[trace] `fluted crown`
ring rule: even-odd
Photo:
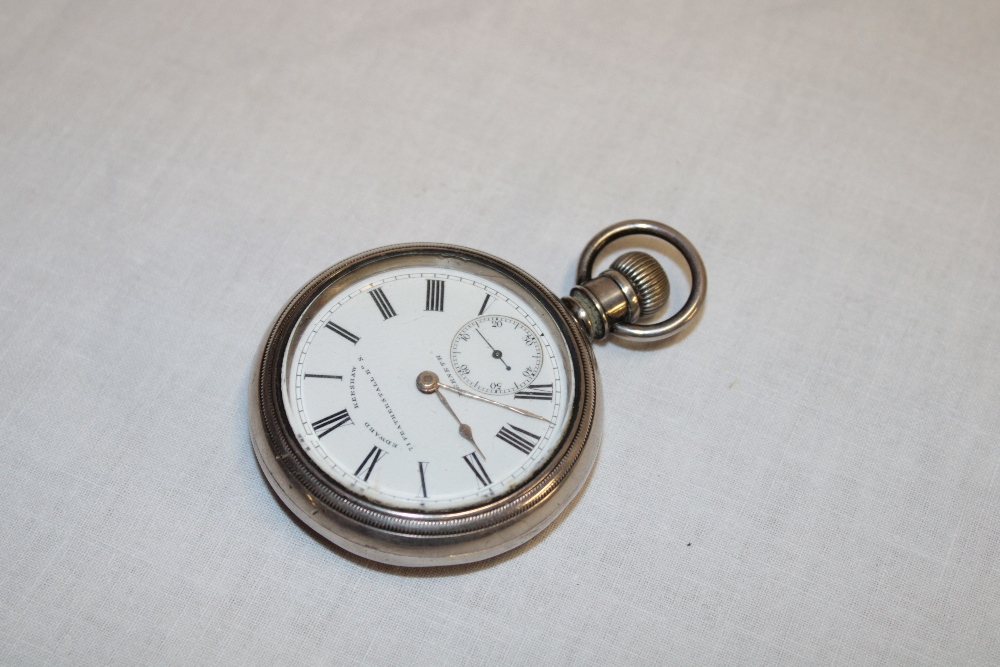
[[[656,259],[645,253],[637,251],[633,251],[624,254],[615,261],[611,268],[619,272],[626,278],[636,291],[639,301],[641,316],[645,316],[653,314],[665,305],[669,296],[669,282],[664,271]]]

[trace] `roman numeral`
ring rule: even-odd
[[[525,390],[515,393],[514,399],[537,400],[553,400],[553,384],[533,384],[528,386]]]
[[[364,472],[363,480],[367,482],[375,466],[387,453],[374,445],[371,451],[370,451],[354,474],[357,477],[361,477],[362,472]]]
[[[419,470],[421,487],[423,497],[426,498],[428,497],[427,489],[426,485],[425,472],[429,462],[418,462],[418,466]]]
[[[475,475],[480,485],[484,487],[488,486],[492,483],[490,478],[485,470],[482,463],[478,458],[476,453],[473,452],[463,457],[463,458]]]
[[[317,437],[321,438],[347,423],[352,421],[346,409],[344,409],[338,412],[317,421],[312,424],[314,432],[323,431],[322,433],[318,433]]]
[[[370,291],[369,293],[377,306],[384,320],[386,320],[396,315],[395,311],[383,292],[382,288],[377,288]]]
[[[336,379],[341,380],[343,379],[341,375],[334,375],[312,374],[305,374],[304,377],[309,378],[313,378]]]
[[[444,308],[444,298],[445,282],[442,280],[427,279],[426,302],[425,310],[443,312]]]
[[[525,454],[529,454],[540,439],[540,436],[534,434],[528,431],[509,424],[500,430],[496,436],[503,441],[511,445],[520,451]]]
[[[478,315],[483,315],[491,297],[491,295],[487,294],[485,298],[479,311]]]
[[[325,327],[341,336],[353,344],[357,344],[360,339],[359,337],[337,325],[331,321],[326,323]]]

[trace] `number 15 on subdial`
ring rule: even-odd
[[[542,347],[534,332],[524,323],[511,317],[499,315],[490,315],[475,318],[462,327],[453,340],[451,348],[451,361],[456,372],[463,382],[480,392],[499,395],[517,392],[530,384],[539,374],[542,364]]]

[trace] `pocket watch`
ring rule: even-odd
[[[549,525],[579,492],[594,465],[602,438],[602,392],[591,342],[611,336],[652,340],[673,336],[691,323],[705,298],[705,268],[693,244],[671,227],[653,221],[630,220],[607,227],[590,241],[579,260],[576,286],[561,300],[529,274],[502,259],[464,247],[423,243],[386,246],[356,255],[321,272],[297,292],[281,310],[262,341],[253,366],[249,395],[250,434],[257,462],[278,499],[305,524],[336,545],[365,558],[392,565],[432,567],[487,559],[524,543]],[[677,247],[690,267],[693,287],[685,304],[674,316],[655,324],[639,323],[665,306],[670,285],[661,266],[647,254],[629,251],[596,278],[591,275],[597,255],[613,240],[636,234],[657,237]]]

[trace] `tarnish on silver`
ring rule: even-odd
[[[623,337],[656,340],[669,337],[681,332],[692,322],[703,303],[707,287],[706,271],[700,255],[687,238],[668,225],[648,220],[627,220],[610,226],[603,230],[590,241],[581,255],[576,277],[578,284],[563,301],[591,339],[600,340],[611,334]],[[669,294],[669,283],[665,273],[657,261],[647,254],[635,251],[620,256],[609,269],[596,278],[592,277],[593,266],[600,252],[613,241],[631,235],[647,235],[665,240],[679,250],[689,265],[692,278],[692,287],[686,303],[674,316],[655,324],[636,324],[636,320],[653,314],[666,304]]]
[[[610,278],[617,284],[623,295],[627,304],[628,313],[626,319],[633,321],[642,316],[642,307],[640,299],[640,294],[627,277],[616,269],[616,267],[611,268],[600,275]]]
[[[260,345],[253,368],[249,390],[250,434],[255,456],[272,489],[290,511],[316,532],[347,551],[378,562],[403,566],[435,566],[461,564],[486,559],[521,545],[546,528],[579,492],[594,465],[602,438],[602,402],[597,369],[592,350],[576,321],[559,299],[531,276],[503,260],[467,248],[434,244],[409,244],[380,248],[354,256],[320,273],[291,298],[276,318]],[[377,270],[415,264],[473,269],[508,288],[531,296],[562,339],[556,342],[572,371],[573,401],[564,434],[545,465],[524,484],[481,506],[458,511],[434,512],[404,511],[378,505],[348,490],[320,470],[303,450],[293,433],[282,402],[282,368],[296,326],[318,295],[336,293]]]

